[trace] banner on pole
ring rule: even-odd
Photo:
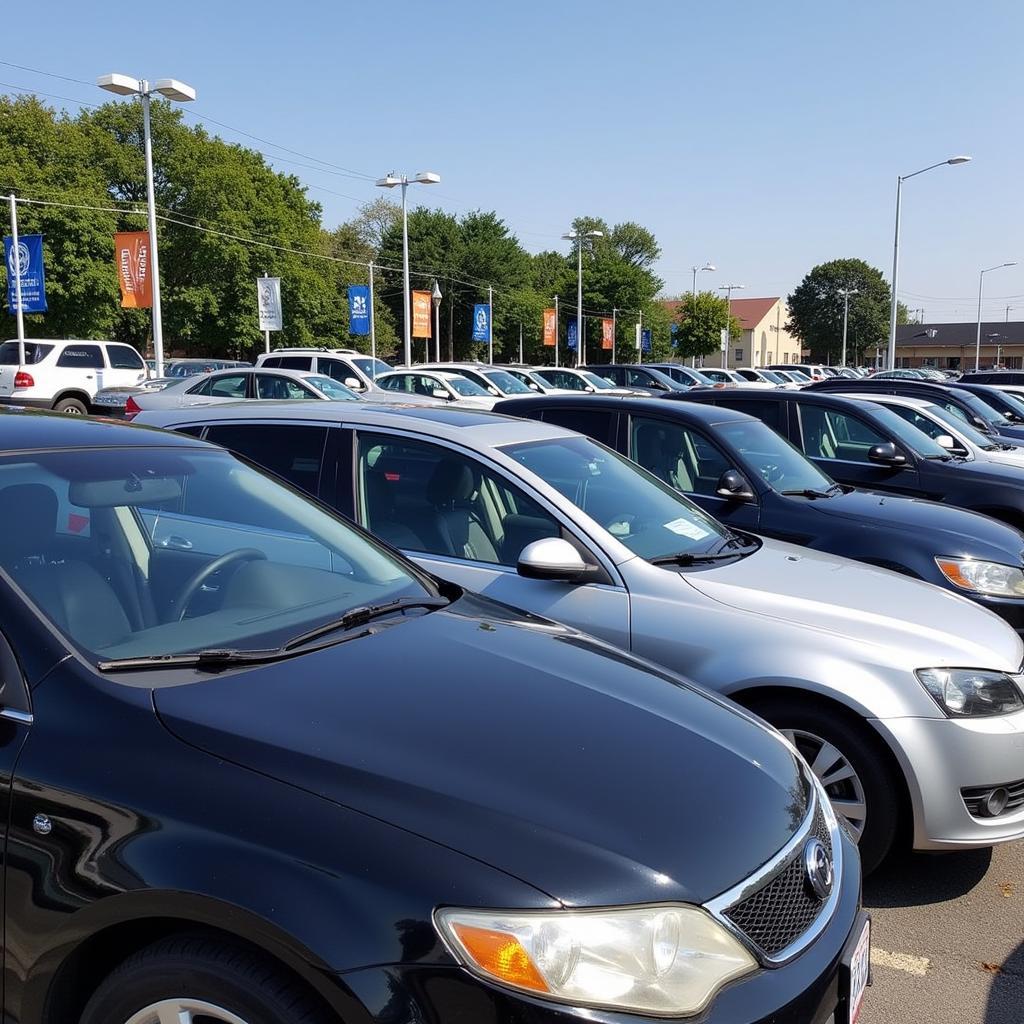
[[[257,279],[257,287],[259,330],[264,331],[279,331],[283,329],[283,313],[281,299],[280,278],[272,277],[262,277]]]
[[[122,308],[152,308],[152,285],[150,269],[149,236],[147,231],[115,233],[115,255],[120,287]]]
[[[720,352],[727,352],[730,338],[730,332],[728,328],[723,328],[720,332]]]
[[[348,288],[349,313],[350,324],[349,333],[355,335],[368,335],[370,331],[369,296],[369,286],[355,285]]]
[[[557,330],[556,315],[556,310],[553,308],[545,308],[543,315],[543,345],[547,347],[554,347],[556,344],[556,334]]]
[[[576,350],[578,347],[578,330],[576,317],[571,317],[568,319],[567,332],[567,348],[570,350]]]
[[[678,348],[678,335],[679,325],[673,321],[670,326],[670,344],[673,349]]]
[[[424,338],[428,339],[432,337],[431,322],[432,296],[431,291],[412,291],[412,325],[411,336],[417,338]]]
[[[488,342],[490,339],[491,321],[491,313],[490,308],[487,303],[474,304],[472,340],[479,342]]]
[[[614,345],[614,320],[610,319],[602,319],[602,349],[607,350],[613,349]]]
[[[20,276],[21,296],[21,309],[22,313],[47,312],[47,305],[45,291],[44,259],[43,254],[43,236],[39,234],[20,235],[17,255],[13,250],[12,238],[8,235],[4,239],[5,263],[7,268],[8,294],[8,309],[12,314],[17,312],[17,300],[15,275]]]
[[[650,352],[652,348],[652,332],[650,328],[646,328],[641,331],[641,347],[643,352]]]

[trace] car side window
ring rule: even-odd
[[[275,374],[257,374],[256,379],[256,396],[260,399],[285,400],[314,399],[315,395],[311,391],[292,379]]]
[[[758,419],[777,432],[783,433],[783,416],[784,408],[781,402],[766,400],[744,400],[734,403],[731,407]],[[723,401],[721,405],[727,405]]]
[[[948,433],[946,429],[928,417],[924,416],[915,409],[901,406],[888,406],[891,411],[905,420],[917,429],[923,432],[933,439]]]
[[[645,371],[632,368],[626,370],[626,383],[631,386],[650,387],[656,386],[649,374]]]
[[[108,357],[111,368],[126,369],[132,370],[145,368],[145,363],[139,354],[131,346],[115,344],[106,346]]]
[[[289,356],[285,357],[279,357],[272,365],[284,369],[289,369],[303,371],[309,371],[312,367],[312,357],[308,356]],[[269,360],[262,365],[268,366],[272,366]]]
[[[614,448],[614,437],[618,420],[617,414],[612,410],[544,407],[542,415],[543,421],[583,434]]]
[[[524,547],[533,541],[561,535],[559,524],[538,503],[474,460],[455,451],[429,443],[368,433],[360,434],[358,446],[359,519],[374,534],[399,548],[514,568]]]
[[[315,496],[318,492],[323,465],[328,428],[308,425],[293,425],[278,421],[271,424],[223,424],[210,426],[205,439],[243,455],[301,489]]]
[[[717,447],[703,434],[683,424],[665,420],[636,416],[631,418],[629,458],[670,486],[686,494],[714,495],[721,474],[733,467]]]
[[[277,368],[281,366],[282,357],[278,356],[269,356],[260,363],[260,367],[271,368]]]
[[[808,457],[869,463],[868,452],[874,445],[885,443],[887,439],[861,420],[844,412],[815,405],[801,405],[799,410],[803,451]]]
[[[63,368],[85,368],[102,369],[104,365],[101,347],[94,345],[69,345],[62,351],[57,360],[56,365]]]
[[[213,380],[209,378],[206,378],[199,383],[187,389],[186,392],[191,395],[209,395]]]
[[[213,397],[246,398],[246,374],[220,376],[210,381],[210,387],[208,392],[203,392]]]
[[[333,379],[343,383],[350,378],[359,379],[354,370],[343,361],[338,359],[320,357],[318,364],[318,372],[325,374]]]

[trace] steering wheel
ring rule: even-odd
[[[199,569],[185,584],[175,602],[178,609],[177,622],[183,620],[190,605],[204,583],[212,577],[234,563],[267,559],[265,553],[255,548],[240,548],[225,553]]]
[[[784,470],[778,464],[768,463],[760,467],[760,472],[764,480],[769,483],[777,481],[784,476]]]

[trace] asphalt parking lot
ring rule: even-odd
[[[1024,841],[996,849],[938,856],[916,854],[886,865],[865,882],[864,901],[873,918],[872,954],[873,982],[861,1018],[862,1024],[1022,1024],[1024,1020]]]

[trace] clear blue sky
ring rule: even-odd
[[[669,295],[689,288],[691,264],[713,260],[720,272],[702,275],[703,287],[743,282],[749,296],[788,293],[813,264],[844,255],[862,257],[890,274],[895,178],[951,155],[969,153],[974,162],[924,174],[905,185],[900,297],[932,320],[974,318],[979,268],[1016,258],[1023,265],[986,275],[986,316],[1024,319],[1024,147],[1021,60],[1024,6],[1017,0],[861,0],[850,2],[639,0],[546,0],[356,3],[333,0],[213,0],[129,5],[52,0],[46,6],[11,4],[5,9],[0,58],[84,80],[115,70],[142,77],[175,76],[199,88],[194,111],[303,153],[369,175],[431,168],[444,177],[441,186],[415,189],[417,200],[454,210],[495,209],[531,251],[562,246],[558,236],[578,214],[637,221],[655,231],[664,252],[659,268]],[[380,193],[370,182],[273,160],[276,167],[299,174],[333,226]],[[96,89],[0,66],[0,81],[91,102],[103,99]]]

